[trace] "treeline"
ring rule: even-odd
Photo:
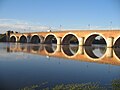
[[[0,34],[0,42],[6,42],[6,34]]]
[[[105,44],[106,43],[104,39],[99,39],[101,40],[94,40],[92,44]]]
[[[10,30],[5,33],[3,34],[0,34],[0,42],[9,42],[10,36],[10,34],[17,33],[19,32],[15,32]]]

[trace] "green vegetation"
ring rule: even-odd
[[[0,34],[0,39],[4,38],[5,36],[5,34]]]
[[[75,83],[69,84],[64,84],[56,85],[52,87],[47,87],[44,86],[48,86],[46,84],[48,83],[43,83],[39,85],[33,85],[29,87],[25,87],[21,89],[18,90],[120,90],[120,79],[116,79],[112,81],[111,84],[112,85],[104,86],[100,86],[100,84],[98,83],[80,83],[82,84],[77,83],[73,84]],[[43,87],[44,87],[46,88],[41,88],[42,86]]]
[[[120,90],[120,79],[116,79],[112,81],[112,90]]]
[[[37,90],[35,89],[39,87],[40,88],[38,85],[33,85],[29,87],[25,87],[21,89],[18,90]]]
[[[57,85],[50,90],[108,90],[106,89],[103,87],[102,87],[97,83],[88,83],[84,84],[69,84],[63,85],[65,84]]]
[[[0,34],[0,42],[5,42],[6,40],[6,35],[4,34]]]

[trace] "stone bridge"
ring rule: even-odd
[[[41,32],[25,33],[16,33],[10,34],[9,41],[12,42],[28,43],[32,43],[39,44],[37,43],[46,44],[54,44],[63,45],[76,44],[80,46],[91,46],[93,44],[103,44],[107,46],[108,47],[119,47],[120,45],[120,30],[68,30],[66,31],[55,31]]]

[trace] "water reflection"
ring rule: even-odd
[[[51,45],[45,45],[45,50],[49,53],[54,53],[56,51],[57,47],[57,45],[53,44],[49,44]]]
[[[109,55],[112,53],[108,53],[109,58],[105,56],[109,50],[113,52],[113,48],[109,49],[107,47],[107,50],[102,47],[91,47],[91,49],[86,47],[74,46],[62,46],[58,45],[54,46],[49,45],[23,44],[12,44],[4,45],[3,43],[3,46],[0,45],[0,72],[0,90],[14,90],[35,84],[40,84],[44,82],[49,82],[48,86],[50,86],[63,83],[63,84],[68,83],[78,83],[95,82],[99,82],[103,85],[110,84],[110,81],[116,78],[120,78],[120,61],[115,58],[116,57]],[[94,54],[95,57],[101,57],[103,53],[105,58],[101,58],[100,60],[92,60],[88,58],[87,53],[86,54],[87,49]],[[72,57],[66,54],[66,53],[70,52],[74,57]],[[62,51],[63,47],[65,48],[64,50],[65,52]],[[120,53],[119,51],[115,50],[115,52]],[[96,53],[97,51],[99,54],[98,56]],[[5,57],[2,56],[3,52]],[[21,48],[24,47],[24,50]],[[13,53],[10,52],[15,52]],[[48,53],[53,53],[51,54]],[[17,59],[15,58],[18,57]]]
[[[93,46],[89,47],[85,47],[85,51],[89,57],[90,56],[92,58],[96,58],[94,59],[102,57],[105,53],[107,48],[106,47],[98,46]]]
[[[25,45],[24,44],[20,44],[20,47],[23,52],[25,48]]]
[[[66,55],[71,56],[75,55],[78,51],[79,47],[78,45],[63,45],[62,48],[63,51]]]
[[[32,50],[35,51],[39,51],[40,46],[31,46]]]
[[[93,62],[93,61],[98,63],[102,63],[113,64],[120,65],[120,64],[119,60],[116,59],[120,59],[120,50],[118,49],[114,49],[115,55],[113,55],[113,48],[107,48],[103,46],[97,46],[99,45],[95,46],[86,47],[75,45],[61,45],[63,46],[59,45],[51,44],[47,45],[39,44],[35,45],[37,44],[18,44],[16,45],[10,45],[7,47],[7,51],[10,52],[20,52],[31,53],[47,56],[49,55],[50,56],[61,58],[65,58],[69,59],[71,58],[73,60],[81,60],[89,62]],[[119,58],[116,58],[117,57]]]

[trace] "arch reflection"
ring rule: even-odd
[[[107,48],[103,46],[104,47],[100,46],[93,46],[89,47],[85,47],[85,51],[89,57],[93,58],[94,59],[101,58],[106,52]]]
[[[41,46],[31,46],[31,49],[34,51],[39,51],[40,47]]]
[[[79,46],[77,45],[63,45],[62,47],[62,51],[68,56],[73,56],[78,52]]]
[[[25,50],[26,47],[25,44],[20,43],[20,48],[22,51]]]
[[[93,62],[98,63],[105,64],[120,65],[120,48],[114,48],[114,54],[112,54],[113,50],[113,48],[108,48],[101,46],[97,47],[99,46],[86,47],[82,47],[75,45],[61,45],[63,46],[57,45],[44,45],[28,44],[10,44],[11,45],[7,46],[7,49],[5,49],[9,52],[21,52],[35,54],[51,57],[66,58],[64,59],[78,60],[88,62]],[[24,48],[24,50],[21,49]]]
[[[57,47],[57,45],[53,44],[49,44],[51,45],[45,45],[44,47],[48,54],[49,53],[54,53],[56,51]]]

